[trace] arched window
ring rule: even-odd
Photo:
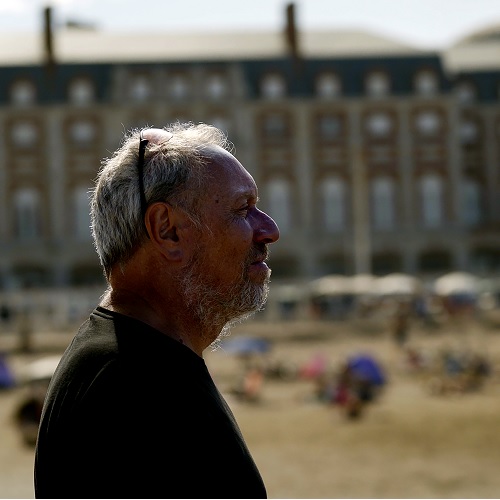
[[[346,189],[344,180],[332,177],[327,179],[321,184],[322,220],[326,231],[330,233],[339,232],[345,229],[346,223]]]
[[[284,79],[282,75],[278,73],[268,73],[262,78],[261,83],[261,93],[265,98],[274,99],[283,98],[286,94],[286,84]]]
[[[383,97],[388,95],[390,91],[390,81],[388,76],[385,72],[381,71],[374,71],[369,73],[366,79],[366,92],[368,96],[375,97]]]
[[[316,93],[319,97],[326,98],[331,98],[340,97],[342,90],[342,86],[340,78],[336,73],[328,72],[324,72],[317,76],[316,83]]]
[[[76,144],[80,146],[89,146],[95,138],[96,131],[95,124],[91,121],[82,119],[74,122],[70,126],[70,137],[72,141]]]
[[[390,230],[395,228],[395,189],[394,182],[391,178],[385,177],[375,178],[371,185],[372,217],[373,228],[381,230]]]
[[[442,126],[442,121],[440,115],[436,111],[432,110],[425,110],[418,113],[415,118],[415,124],[417,129],[420,134],[428,137],[437,135],[439,133]]]
[[[38,140],[39,132],[36,124],[31,121],[26,120],[22,120],[14,123],[11,129],[11,137],[13,144],[17,147],[22,149],[26,149],[33,148],[36,144]]]
[[[94,101],[95,95],[95,89],[93,84],[91,80],[85,77],[79,77],[73,79],[70,83],[68,89],[68,97],[70,102],[77,105],[83,105],[88,104]]]
[[[34,84],[31,80],[23,78],[15,81],[12,85],[10,89],[10,99],[13,104],[22,105],[29,105],[35,102],[36,98],[36,88]]]
[[[475,101],[477,94],[477,90],[475,86],[472,82],[466,81],[462,81],[457,84],[455,88],[455,93],[457,98],[459,102],[463,104],[467,104]]]
[[[439,83],[438,78],[435,72],[431,70],[422,70],[417,73],[414,80],[414,86],[416,94],[420,96],[427,97],[436,95],[438,93],[438,89]]]
[[[290,186],[288,180],[279,178],[280,179],[273,179],[267,183],[267,204],[269,207],[269,214],[276,222],[282,235],[284,235],[290,231],[292,224]]]
[[[32,240],[38,238],[40,235],[40,230],[41,226],[40,221],[40,203],[39,194],[35,189],[29,188],[24,188],[16,191],[14,198],[14,224],[15,236],[21,240]]]
[[[288,130],[287,123],[287,118],[286,114],[279,112],[269,112],[264,116],[263,125],[263,129],[264,133],[268,139],[281,139],[286,138]]]
[[[343,123],[340,117],[336,115],[324,115],[319,117],[318,124],[319,134],[322,140],[331,140],[338,139],[342,134]]]
[[[74,234],[76,239],[85,241],[91,239],[91,233],[90,226],[91,222],[90,215],[90,194],[87,187],[78,187],[74,192],[74,197],[73,201],[74,205]]]
[[[479,127],[477,121],[473,119],[464,119],[460,124],[459,132],[460,136],[461,143],[465,145],[469,144],[473,144],[477,142],[479,138]]]
[[[425,228],[436,228],[441,226],[444,221],[444,210],[443,187],[442,179],[436,175],[426,175],[419,182],[422,216],[422,223]]]
[[[394,127],[393,119],[388,113],[384,112],[374,112],[368,116],[366,120],[365,125],[370,135],[374,137],[381,138],[386,137],[390,135]]]
[[[482,214],[482,209],[481,202],[482,196],[480,183],[473,179],[466,179],[463,185],[463,191],[462,193],[463,197],[461,206],[462,212],[462,220],[466,226],[474,226],[481,222]]]

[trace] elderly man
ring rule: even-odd
[[[64,354],[48,390],[38,437],[35,462],[35,497],[44,498],[266,498],[266,489],[231,411],[214,384],[203,359],[203,353],[229,325],[262,308],[267,297],[270,271],[266,264],[268,245],[280,238],[276,223],[257,207],[258,195],[254,179],[230,152],[225,136],[213,126],[176,123],[167,129],[147,129],[128,134],[119,150],[103,162],[92,197],[91,211],[94,242],[109,286],[99,305],[81,327]]]

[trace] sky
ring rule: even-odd
[[[91,24],[104,31],[156,31],[206,31],[281,30],[285,22],[285,11],[288,0],[47,0],[0,0],[0,31],[9,31],[36,32],[41,29],[43,8],[49,4],[53,8],[55,24],[63,24],[69,19]],[[304,29],[362,29],[393,38],[417,47],[433,49],[445,48],[473,31],[496,24],[500,26],[500,0],[294,0],[298,27]]]

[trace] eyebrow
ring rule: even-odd
[[[256,189],[254,190],[249,190],[245,189],[238,192],[236,192],[237,197],[239,198],[243,198],[243,197],[247,199],[251,198],[256,200],[256,202],[259,201],[259,197]]]

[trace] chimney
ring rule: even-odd
[[[295,12],[295,3],[289,3],[286,7],[286,24],[285,33],[286,45],[289,55],[295,60],[299,60],[298,34],[296,25]]]
[[[45,7],[44,10],[43,35],[44,61],[44,63],[49,72],[54,68],[55,62],[53,42],[52,12],[52,7]]]

